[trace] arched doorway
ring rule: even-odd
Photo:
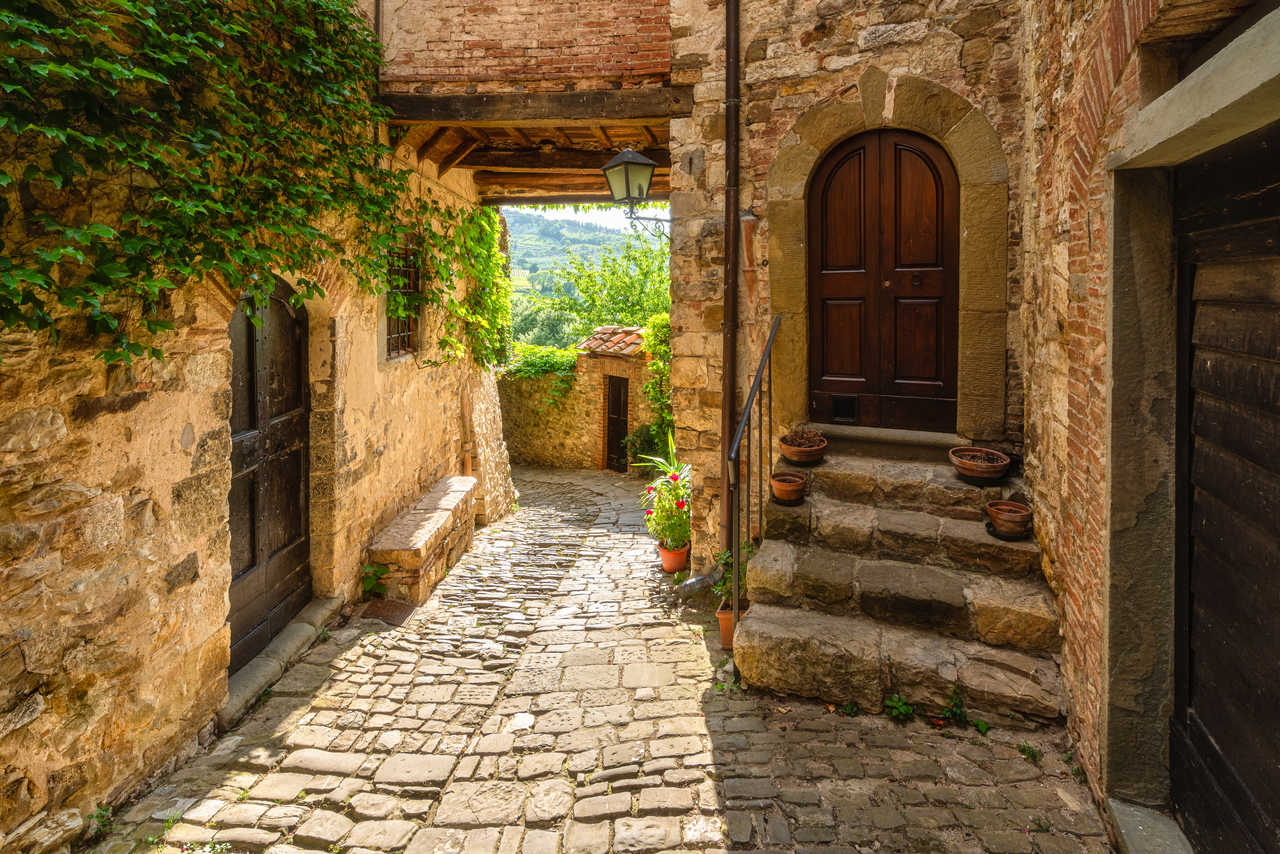
[[[819,422],[951,432],[956,429],[959,251],[959,181],[953,164],[941,146],[918,134],[896,130],[874,130],[858,135],[837,146],[820,162],[808,190],[809,418]]]
[[[236,671],[261,651],[310,600],[308,492],[309,397],[307,357],[307,321],[304,309],[290,305],[288,285],[277,281],[275,293],[260,312],[261,324],[257,327],[248,319],[243,301],[229,323],[233,362],[232,385],[232,483],[229,497],[232,575],[229,618],[231,630],[230,672]]]

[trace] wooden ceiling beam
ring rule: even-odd
[[[471,152],[459,163],[458,167],[502,172],[589,172],[597,175],[612,155],[608,152],[578,149],[528,150],[517,150],[486,148],[477,148]],[[656,162],[660,169],[670,169],[671,160],[669,152],[662,148],[644,149],[643,154]]]
[[[535,123],[554,125],[644,124],[691,114],[693,100],[691,86],[539,93],[430,95],[426,94],[382,94],[378,101],[392,109],[395,120],[489,127],[530,126]]]
[[[449,128],[443,127],[437,127],[418,148],[416,154],[419,165],[423,160],[427,158],[432,148],[444,135]]]
[[[533,141],[529,135],[525,131],[518,127],[513,126],[505,129],[524,146],[533,146]]]
[[[592,131],[595,136],[606,149],[613,149],[615,145],[604,126],[593,126]]]
[[[442,178],[464,158],[472,151],[480,145],[480,138],[464,134],[464,139],[441,160],[438,173],[438,178]]]

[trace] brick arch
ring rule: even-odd
[[[1008,166],[997,135],[987,118],[963,97],[931,81],[908,75],[891,78],[874,66],[863,73],[855,90],[845,97],[826,101],[806,111],[784,137],[767,177],[771,307],[784,320],[775,348],[774,370],[797,371],[775,391],[775,417],[787,425],[807,420],[808,311],[807,304],[806,195],[810,178],[825,154],[845,139],[865,130],[884,127],[912,130],[934,139],[948,152],[956,168],[960,185],[960,301],[957,434],[978,440],[1004,437],[1007,301]]]

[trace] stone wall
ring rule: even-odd
[[[670,35],[667,0],[559,0],[532,5],[526,0],[496,0],[480,7],[462,0],[391,2],[381,2],[381,29],[388,63],[382,77],[390,90],[441,93],[456,91],[510,91],[516,82],[535,90],[610,88],[663,82],[670,70]],[[373,0],[365,0],[365,6],[372,15]]]
[[[1177,82],[1177,58],[1196,36],[1211,32],[1242,6],[1237,0],[1143,0],[1139,3],[1113,0],[1080,7],[1027,3],[1027,41],[1036,62],[1027,73],[1025,100],[1034,133],[1027,134],[1025,158],[1033,189],[1024,199],[1027,298],[1021,313],[1026,391],[1026,465],[1046,575],[1059,598],[1064,634],[1062,666],[1077,754],[1097,793],[1114,793],[1112,777],[1143,781],[1121,794],[1158,803],[1167,796],[1167,715],[1171,698],[1143,694],[1171,684],[1168,625],[1148,625],[1117,648],[1115,638],[1127,628],[1109,625],[1110,597],[1130,594],[1120,582],[1128,568],[1113,566],[1112,532],[1134,525],[1133,519],[1110,518],[1113,496],[1147,487],[1116,477],[1111,439],[1117,407],[1135,406],[1139,401],[1110,399],[1117,372],[1141,370],[1141,365],[1113,365],[1118,343],[1110,337],[1115,315],[1116,285],[1113,275],[1116,179],[1106,166],[1108,156],[1126,144],[1126,128],[1139,110]],[[1145,715],[1138,726],[1148,733],[1146,744],[1108,745],[1126,726],[1120,717]],[[1168,419],[1172,400],[1156,401],[1139,417]],[[1146,449],[1146,463],[1172,473],[1168,460],[1157,460]],[[1148,543],[1150,551],[1168,550],[1170,543]],[[1171,570],[1163,586],[1167,594],[1173,583]],[[1156,316],[1161,310],[1153,305],[1142,313]]]
[[[33,815],[37,825],[62,827],[74,834],[93,805],[116,798],[196,747],[225,696],[228,659],[227,592],[230,581],[228,514],[230,392],[229,303],[197,298],[193,288],[174,295],[175,334],[167,337],[166,360],[107,367],[94,357],[93,342],[66,340],[55,350],[41,337],[16,332],[0,336],[0,395],[5,402],[0,435],[0,840]]]
[[[986,368],[993,391],[979,407],[996,418],[979,433],[1016,450],[1021,441],[1020,327],[1012,320],[1021,302],[1021,157],[1024,116],[1021,101],[1021,3],[1011,0],[972,6],[939,0],[921,3],[808,0],[785,4],[748,0],[742,3],[743,105],[741,207],[750,214],[740,287],[740,380],[748,384],[773,313],[785,314],[775,364],[781,429],[799,420],[793,398],[803,399],[807,384],[805,315],[780,307],[777,281],[783,267],[804,258],[803,226],[798,242],[780,239],[782,215],[792,229],[804,216],[802,203],[779,206],[769,191],[789,149],[809,147],[815,154],[869,126],[908,127],[940,140],[964,173],[953,142],[957,134],[984,133],[1006,171],[986,178],[991,191],[961,199],[963,231],[965,210],[994,215],[994,225],[983,223],[997,249],[961,265],[963,314],[966,269],[979,265],[996,284],[987,290],[978,327],[985,331],[984,351],[995,353],[996,364]],[[673,84],[694,86],[693,115],[672,121],[673,297],[673,392],[680,450],[695,467],[695,556],[707,554],[717,528],[721,354],[724,154],[723,73],[723,6],[703,0],[677,0],[672,4]],[[787,180],[802,192],[810,172],[801,169]]]
[[[228,326],[236,301],[210,283],[201,283],[173,294],[174,331],[161,341],[167,359],[108,367],[93,357],[99,344],[76,338],[73,325],[55,348],[44,335],[0,334],[0,662],[0,850],[45,850],[32,840],[75,836],[95,806],[119,803],[154,775],[197,748],[227,694],[228,632],[231,361]],[[420,369],[413,359],[386,362],[379,327],[384,302],[323,270],[326,298],[308,302],[311,406],[311,564],[316,595],[354,595],[364,551],[374,532],[443,475],[462,473],[471,454],[486,519],[500,518],[514,500],[492,376],[468,363]],[[427,163],[419,183],[466,205],[475,198],[469,177],[460,172],[440,183]]]
[[[638,359],[579,354],[573,385],[563,397],[552,402],[551,391],[555,378],[551,376],[532,378],[500,376],[498,386],[501,398],[503,431],[512,462],[547,468],[605,468],[606,377],[615,376],[628,378],[628,430],[651,422],[652,410],[642,388],[648,377],[644,362]]]

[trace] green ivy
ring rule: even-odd
[[[560,348],[514,342],[511,361],[504,367],[503,374],[507,377],[533,379],[549,376],[553,378],[548,390],[548,398],[544,406],[558,405],[573,386],[576,379],[577,351],[571,348]]]
[[[636,462],[642,457],[660,453],[675,428],[671,396],[670,376],[671,354],[670,336],[671,332],[669,315],[665,313],[650,315],[645,325],[645,347],[651,358],[647,365],[649,376],[642,389],[648,400],[654,421],[639,426],[628,435],[625,440],[629,461]]]
[[[509,287],[499,250],[497,212],[442,202],[416,187],[413,170],[397,166],[379,131],[391,114],[374,100],[382,54],[378,40],[351,0],[165,0],[9,0],[0,14],[0,327],[88,334],[108,362],[161,356],[162,333],[174,327],[169,292],[190,281],[216,279],[255,308],[266,306],[279,273],[294,280],[297,301],[321,295],[320,270],[341,270],[369,293],[383,293],[392,284],[386,258],[401,247],[413,250],[424,268],[424,293],[391,300],[393,312],[408,313],[425,303],[446,312],[439,343],[446,359],[458,358],[467,348],[482,365],[498,362],[506,349]],[[471,283],[466,297],[456,298],[464,279]]]

